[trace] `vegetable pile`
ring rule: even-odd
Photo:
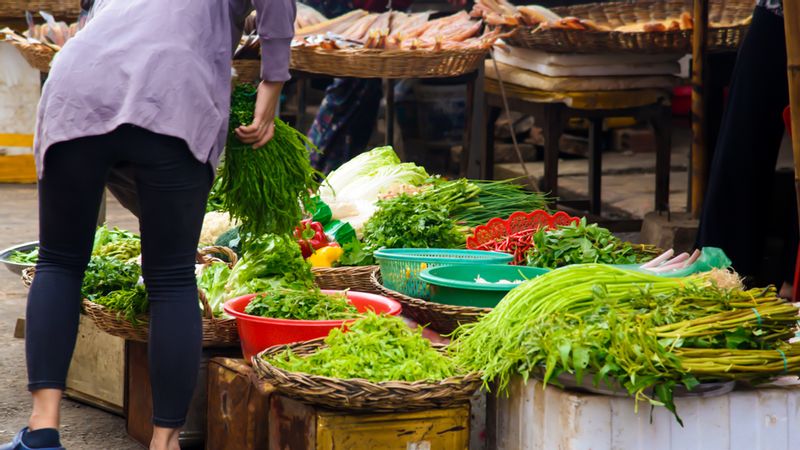
[[[421,329],[411,330],[400,317],[378,316],[373,312],[368,312],[365,317],[349,325],[347,333],[341,329],[333,329],[325,340],[326,346],[309,356],[298,356],[289,349],[267,360],[270,364],[288,371],[308,373],[314,375],[345,379],[359,378],[374,382],[397,381],[438,381],[461,373],[450,358],[434,349],[428,340],[422,337]]]
[[[35,264],[38,260],[38,256],[39,248],[37,247],[27,252],[17,251],[12,252],[9,256],[8,260],[15,263],[22,264]]]
[[[302,289],[311,289],[315,287],[313,274],[310,269],[310,265],[303,259],[300,248],[291,235],[266,234],[255,239],[247,245],[242,258],[237,263],[232,270],[226,282],[225,292],[229,298],[250,293],[264,292],[279,288]]]
[[[370,254],[381,248],[456,248],[463,247],[465,243],[465,237],[459,230],[455,221],[449,217],[447,208],[441,205],[430,201],[420,195],[414,196],[402,194],[392,199],[383,200],[378,203],[378,209],[374,216],[366,223],[364,233],[365,250]]]
[[[115,258],[124,261],[128,261],[137,258],[141,253],[141,244],[139,236],[128,231],[117,228],[110,229],[106,226],[101,226],[96,230],[93,247],[93,255],[97,256]]]
[[[587,224],[586,218],[582,218],[579,223],[559,226],[553,230],[543,228],[534,233],[532,238],[533,246],[529,251],[527,259],[528,265],[546,268],[556,268],[574,264],[592,263],[609,264],[636,264],[646,262],[656,256],[656,252],[648,249],[638,250],[631,244],[616,238],[610,231],[595,224]]]
[[[338,320],[353,319],[359,316],[358,310],[348,301],[346,293],[326,294],[317,289],[307,290],[300,290],[279,288],[266,293],[258,294],[245,308],[245,314],[278,319],[305,320]]]
[[[218,202],[221,195],[222,209],[230,213],[232,218],[241,221],[241,235],[245,240],[268,233],[289,234],[302,218],[303,208],[311,205],[311,193],[319,188],[320,174],[310,165],[309,154],[314,145],[302,134],[276,118],[273,139],[262,148],[254,149],[240,141],[235,134],[235,128],[252,123],[255,100],[255,89],[247,85],[238,85],[232,95],[228,140],[226,146],[225,160],[221,170],[221,179],[215,189],[214,201]]]
[[[668,278],[596,264],[586,264],[561,268],[528,281],[511,291],[494,310],[477,323],[465,325],[457,330],[453,351],[458,363],[467,369],[482,371],[485,381],[495,380],[500,391],[507,389],[511,377],[538,375],[547,383],[562,373],[574,374],[579,383],[588,374],[594,384],[620,385],[638,399],[646,399],[655,405],[663,405],[677,415],[671,391],[679,383],[690,389],[702,382],[725,380],[744,380],[757,383],[782,374],[800,374],[800,345],[785,342],[793,335],[798,316],[796,307],[777,297],[774,289],[744,290],[736,276],[724,271],[714,271],[683,278]]]

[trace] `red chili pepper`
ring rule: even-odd
[[[328,240],[325,234],[324,229],[321,223],[314,222],[310,219],[306,219],[301,222],[300,226],[296,227],[294,231],[294,236],[298,243],[301,249],[303,257],[306,258],[310,256],[318,249],[328,245]]]

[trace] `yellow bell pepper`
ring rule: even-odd
[[[342,248],[338,246],[326,246],[315,251],[312,255],[307,258],[307,261],[314,267],[332,267],[334,263],[340,259],[344,252]]]

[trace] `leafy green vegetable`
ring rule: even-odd
[[[314,288],[314,277],[309,264],[303,259],[300,248],[292,236],[284,235],[267,234],[249,242],[242,257],[232,269],[226,288],[227,295],[231,297],[251,293],[264,292],[277,288],[308,289]]]
[[[28,252],[16,251],[13,252],[9,255],[8,260],[19,264],[35,264],[38,260],[38,254],[39,250],[38,246]]]
[[[422,337],[421,329],[411,330],[400,317],[379,316],[370,311],[362,318],[348,326],[349,330],[333,329],[325,340],[327,346],[306,357],[298,356],[288,349],[267,361],[272,364],[289,371],[343,379],[360,378],[375,382],[394,381],[438,381],[461,373],[450,358],[434,349],[428,340]]]
[[[279,288],[265,293],[259,294],[245,307],[245,313],[257,316],[280,319],[305,320],[333,320],[352,319],[359,315],[358,310],[348,301],[345,293],[331,295],[322,293],[319,289],[305,290],[283,289]]]
[[[414,186],[422,184],[429,176],[425,169],[412,163],[402,163],[391,146],[384,146],[359,154],[330,173],[319,191],[322,198],[327,202],[337,199],[374,201],[382,193],[393,187],[401,185],[409,185]]]
[[[496,217],[505,218],[518,211],[530,212],[539,209],[545,209],[549,200],[547,196],[541,193],[528,191],[521,185],[517,184],[515,179],[496,181],[487,181],[460,179],[448,181],[437,177],[429,180],[430,186],[419,194],[429,202],[447,207],[450,216],[460,224],[472,227],[484,224]]]
[[[129,290],[134,288],[137,284],[141,275],[141,267],[134,263],[129,263],[113,257],[101,256],[93,256],[89,263],[83,280],[81,293],[83,297],[91,301],[95,301],[100,298],[118,290]]]
[[[237,253],[237,255],[241,255],[242,251],[241,244],[242,244],[242,240],[239,234],[239,227],[235,227],[221,234],[213,245],[227,247]]]
[[[224,196],[221,190],[222,180],[222,176],[216,176],[212,185],[208,198],[206,206],[206,212],[220,211],[224,211]],[[218,173],[222,172],[222,166],[224,163],[223,161],[218,169]]]
[[[462,248],[465,244],[465,237],[458,229],[454,220],[449,217],[447,207],[431,202],[419,195],[402,194],[397,197],[379,202],[377,211],[365,225],[364,234],[365,250],[370,254],[381,248]]]
[[[213,315],[216,317],[221,315],[223,311],[222,306],[227,297],[226,292],[226,287],[231,271],[227,263],[221,262],[215,262],[203,269],[197,279],[198,288],[204,292],[211,308]]]
[[[354,239],[343,244],[342,248],[344,252],[342,256],[338,261],[338,265],[343,266],[365,266],[374,264],[374,259],[369,253],[365,251],[363,244],[357,239]]]
[[[116,258],[125,261],[138,257],[141,253],[140,237],[128,231],[117,228],[110,229],[106,226],[101,226],[96,229],[93,247],[93,255],[96,256]]]
[[[510,292],[493,311],[474,324],[463,325],[456,332],[453,350],[457,360],[464,368],[482,371],[485,381],[495,380],[500,391],[505,391],[512,376],[540,375],[547,384],[561,373],[573,374],[580,383],[584,375],[591,375],[595,385],[602,383],[622,387],[637,398],[663,405],[676,413],[671,390],[680,383],[691,387],[699,382],[731,379],[762,380],[785,370],[777,348],[786,353],[787,373],[800,373],[800,353],[800,345],[787,347],[784,341],[792,336],[799,309],[776,297],[774,288],[744,291],[740,286],[722,287],[723,276],[713,271],[684,278],[669,278],[620,269],[609,265],[585,264],[561,268],[526,282]]]
[[[123,317],[134,325],[138,325],[138,317],[148,312],[149,305],[146,291],[143,285],[137,285],[131,288],[113,291],[103,296],[96,298],[94,302],[111,310],[117,311],[120,316]]]
[[[637,252],[631,244],[622,241],[614,236],[610,231],[595,224],[587,224],[586,218],[582,218],[578,224],[560,226],[554,230],[543,228],[536,232],[533,237],[534,247],[528,255],[528,265],[547,268],[555,268],[575,264],[591,263],[614,264],[633,264],[642,263],[652,259],[652,255]]]
[[[223,209],[229,212],[234,219],[241,220],[241,236],[259,236],[266,233],[290,233],[302,218],[303,208],[312,206],[311,193],[317,191],[321,174],[312,168],[309,158],[309,152],[313,145],[303,134],[276,118],[273,139],[263,148],[255,149],[239,140],[235,133],[235,128],[252,123],[255,100],[255,89],[247,85],[238,85],[232,95],[229,129],[225,158],[217,193],[221,193]]]

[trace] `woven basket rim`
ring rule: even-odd
[[[372,272],[371,280],[373,284],[388,296],[396,299],[402,303],[407,302],[412,304],[417,307],[427,309],[443,315],[456,316],[472,315],[479,316],[491,312],[493,308],[484,308],[464,306],[449,305],[440,303],[432,302],[406,295],[383,286],[381,280],[380,269],[377,269]]]
[[[456,375],[438,381],[422,380],[412,382],[402,381],[389,381],[375,382],[362,378],[350,378],[346,379],[310,374],[303,372],[291,372],[280,368],[269,363],[262,358],[262,356],[275,355],[283,351],[297,347],[314,346],[318,349],[327,348],[324,342],[325,338],[316,338],[316,339],[288,344],[280,344],[268,348],[253,357],[253,359],[261,359],[261,361],[278,371],[293,374],[301,374],[314,379],[329,381],[351,381],[366,385],[381,387],[403,385],[419,387],[420,386],[428,386],[435,387],[450,381],[476,377],[480,379],[480,372],[473,372],[462,375]],[[441,344],[433,344],[432,342],[431,346],[440,352],[444,352],[448,346]]]
[[[325,55],[348,56],[364,56],[385,58],[408,57],[441,58],[449,56],[455,56],[489,54],[490,48],[440,49],[442,50],[422,49],[406,50],[396,49],[347,48],[331,50],[323,49],[319,47],[299,46],[293,46],[292,51],[312,53]]]
[[[412,382],[398,381],[374,382],[360,378],[342,379],[284,370],[268,362],[263,358],[275,355],[287,349],[307,349],[302,355],[309,354],[324,346],[324,337],[310,341],[271,347],[254,356],[251,362],[260,378],[273,383],[279,392],[305,402],[340,409],[370,411],[406,411],[426,409],[436,406],[467,403],[471,397],[483,384],[480,372],[473,372],[436,381],[424,380]],[[445,346],[433,345],[438,351],[445,352]],[[352,391],[363,393],[365,396],[353,396]]]

